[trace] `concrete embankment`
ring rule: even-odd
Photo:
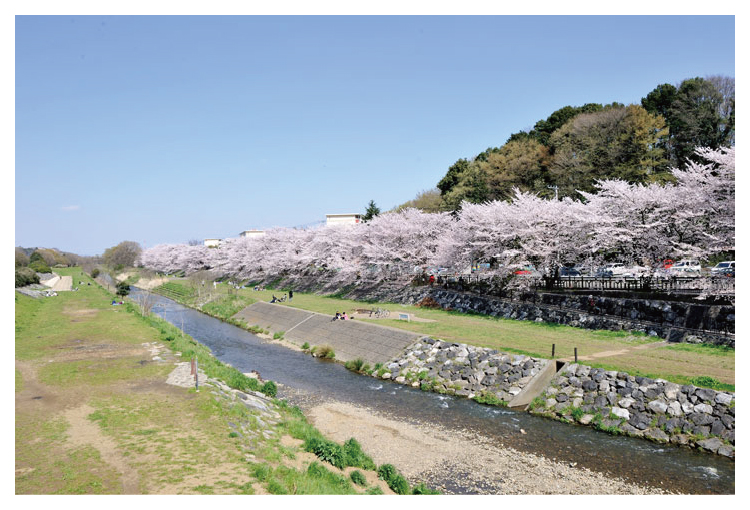
[[[283,333],[285,340],[301,345],[307,343],[311,346],[329,345],[335,350],[336,359],[344,362],[359,358],[372,365],[385,362],[397,355],[406,347],[417,339],[420,335],[405,331],[355,320],[332,320],[331,316],[284,306],[262,302],[256,302],[239,312],[232,318],[246,321],[249,326],[258,326],[275,334]]]

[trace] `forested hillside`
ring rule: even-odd
[[[734,78],[719,76],[686,79],[677,85],[660,84],[642,98],[641,104],[606,104],[590,103],[579,106],[564,106],[536,123],[532,129],[513,133],[503,146],[489,148],[471,158],[460,158],[450,167],[435,189],[420,192],[416,198],[395,208],[416,207],[426,212],[459,210],[463,201],[474,203],[512,199],[514,187],[546,198],[559,197],[583,198],[579,192],[594,192],[599,179],[620,179],[632,184],[673,182],[672,168],[684,166],[696,147],[715,148],[734,145],[735,105]]]

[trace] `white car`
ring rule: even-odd
[[[719,263],[715,266],[711,268],[711,275],[713,276],[721,274],[724,274],[729,271],[733,272],[735,268],[735,261],[725,261]]]
[[[673,265],[670,269],[670,274],[676,276],[688,276],[695,277],[700,276],[702,268],[700,263],[696,260],[682,260]]]

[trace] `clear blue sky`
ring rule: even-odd
[[[666,17],[509,17],[274,17],[18,16],[15,25],[15,245],[53,247],[86,255],[97,254],[125,239],[149,246],[212,237],[234,237],[244,229],[302,225],[323,220],[326,213],[362,212],[371,198],[385,211],[414,197],[421,190],[432,188],[458,158],[471,157],[491,146],[501,146],[512,132],[527,129],[562,106],[598,102],[637,103],[658,84],[715,74],[735,77],[735,21],[733,16]]]

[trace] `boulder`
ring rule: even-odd
[[[651,410],[656,413],[663,414],[667,412],[668,406],[663,402],[658,400],[654,400],[649,402],[647,407]]]
[[[628,410],[622,408],[616,407],[611,408],[611,413],[623,419],[628,420],[630,419],[630,414]]]
[[[702,448],[711,452],[716,453],[718,449],[724,445],[723,441],[721,439],[714,437],[706,439],[697,442],[697,445]]]

